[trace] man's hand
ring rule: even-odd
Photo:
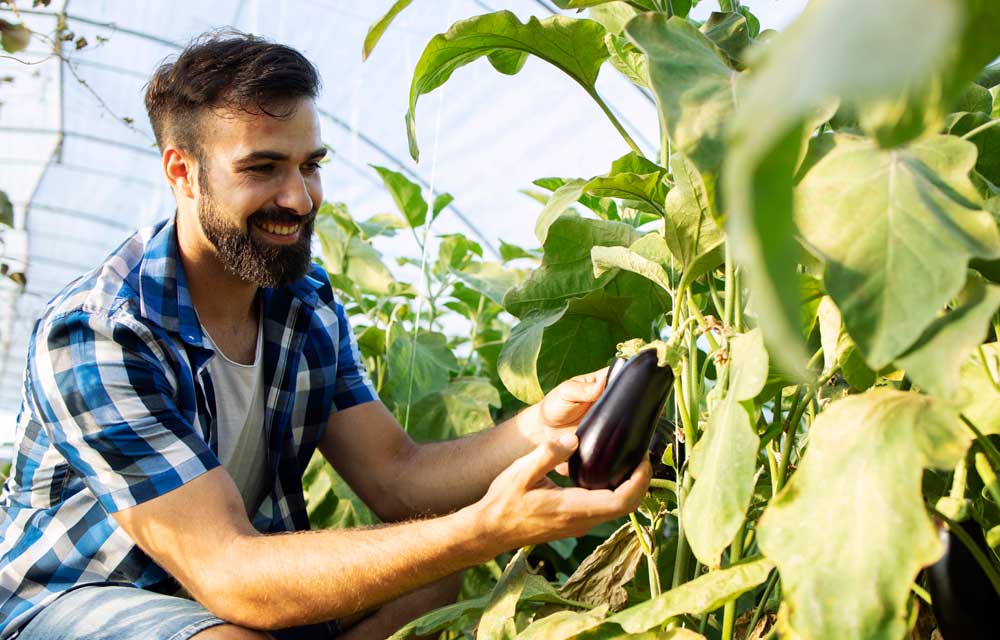
[[[476,521],[482,526],[482,535],[495,540],[505,549],[564,538],[581,536],[598,524],[630,513],[637,509],[646,493],[651,477],[651,465],[646,458],[625,482],[614,490],[589,490],[581,488],[560,488],[545,475],[557,465],[568,459],[579,443],[574,435],[568,434],[538,446],[528,454],[516,460],[496,478],[483,498],[469,508],[477,511]]]
[[[604,390],[609,368],[606,367],[600,370],[574,377],[563,382],[552,390],[538,403],[528,408],[518,416],[522,431],[535,445],[558,439],[564,435],[575,433],[580,421]],[[555,470],[562,475],[568,475],[568,467],[565,462],[556,466]]]

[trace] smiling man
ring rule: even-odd
[[[323,196],[318,165],[324,154],[316,103],[319,77],[311,64],[295,50],[251,36],[229,33],[202,37],[157,71],[147,87],[146,104],[162,155],[163,172],[178,202],[175,215],[130,237],[100,265],[65,288],[45,309],[32,334],[11,472],[0,501],[0,638],[41,639],[383,638],[411,618],[455,599],[461,570],[523,545],[573,536],[637,508],[650,479],[648,460],[616,491],[561,490],[545,474],[566,462],[577,443],[571,433],[604,386],[601,372],[568,381],[508,422],[462,440],[416,445],[381,403],[365,372],[345,313],[322,269],[310,261],[311,228]],[[362,529],[309,531],[301,477],[317,448],[387,525]]]

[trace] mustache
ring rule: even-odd
[[[315,208],[306,215],[301,215],[289,209],[281,208],[270,208],[260,210],[248,217],[248,222],[252,223],[295,224],[300,224],[311,225],[315,219],[317,211]]]

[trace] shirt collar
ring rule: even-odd
[[[186,275],[180,260],[175,215],[153,226],[151,237],[145,246],[139,269],[139,294],[140,315],[169,331],[177,333],[186,343],[204,348],[202,331],[189,292]],[[323,284],[320,278],[314,275],[319,266],[314,264],[312,268],[303,278],[283,287],[265,288],[265,295],[270,290],[274,293],[286,291],[313,308],[318,300],[318,290]],[[265,301],[272,296],[264,295]]]

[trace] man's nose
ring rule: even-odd
[[[313,200],[309,193],[305,179],[299,172],[291,172],[284,182],[275,204],[281,207],[295,212],[300,215],[307,215],[313,210],[314,204]]]

